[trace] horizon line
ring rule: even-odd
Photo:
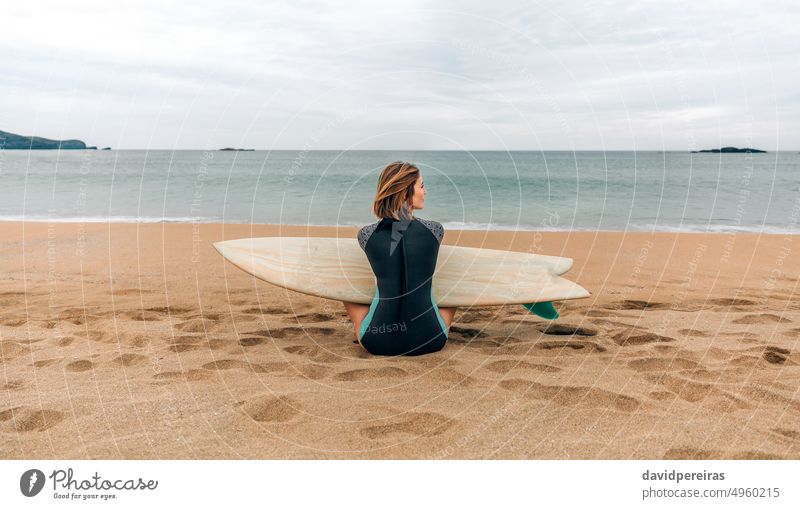
[[[694,150],[720,150],[718,149],[667,149],[663,148],[655,149],[648,148],[626,149],[615,148],[611,149],[583,148],[579,149],[516,149],[428,149],[400,148],[356,149],[317,149],[295,148],[255,148],[224,150],[226,147],[212,149],[207,148],[109,148],[64,149],[57,148],[51,149],[14,149],[0,148],[0,152],[51,151],[75,152],[84,151],[122,151],[127,150],[134,151],[198,151],[231,152],[258,152],[281,151],[304,152],[390,152],[394,151],[433,152],[673,152],[690,153]],[[767,154],[775,152],[800,152],[800,149],[792,149],[768,150],[755,148],[758,150],[764,150]],[[735,147],[739,148],[749,148],[753,149],[756,147]],[[703,152],[715,154],[723,152]],[[759,154],[752,152],[748,154]]]

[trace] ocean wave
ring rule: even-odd
[[[769,225],[682,224],[678,225],[657,225],[650,223],[624,225],[616,228],[600,228],[583,226],[551,227],[538,225],[441,221],[445,229],[479,231],[531,231],[554,232],[656,232],[687,233],[752,233],[775,234],[796,234],[800,233],[797,227],[792,228]],[[237,218],[191,216],[175,217],[145,216],[85,216],[79,217],[35,215],[0,215],[0,222],[41,222],[64,223],[213,223],[240,224],[278,224],[269,222],[251,222]],[[284,223],[284,226],[361,227],[366,223],[327,224],[303,223],[304,224]]]
[[[169,217],[147,216],[83,216],[79,217],[61,216],[27,215],[8,215],[6,216],[0,216],[0,222],[42,222],[65,223],[215,223],[224,222],[223,218],[215,217]]]

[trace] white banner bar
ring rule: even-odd
[[[286,460],[240,461],[182,460],[168,461],[91,461],[7,460],[0,462],[2,507],[108,507],[121,508],[173,504],[197,503],[202,505],[262,503],[277,507],[331,506],[397,508],[426,506],[489,507],[517,508],[546,507],[598,507],[671,507],[688,504],[694,507],[800,507],[796,486],[800,461],[599,461],[536,460],[516,461],[343,461]]]

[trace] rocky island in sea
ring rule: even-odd
[[[723,147],[720,149],[707,149],[696,151],[691,151],[691,153],[767,153],[766,151],[752,148]]]
[[[96,147],[87,147],[83,141],[75,139],[65,140],[55,140],[33,136],[24,136],[4,131],[0,131],[0,150],[5,149],[14,150],[12,149],[27,150],[52,149],[60,149],[64,150],[69,149],[96,149]]]

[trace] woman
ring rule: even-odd
[[[345,309],[353,323],[357,339],[365,350],[376,355],[418,355],[439,351],[444,347],[457,307],[438,307],[432,295],[432,279],[444,230],[440,223],[413,217],[413,210],[423,208],[426,192],[420,171],[414,164],[397,161],[386,166],[379,178],[373,210],[379,221],[363,227],[358,231],[358,240],[370,263],[377,282],[375,295],[370,305],[344,302]]]

